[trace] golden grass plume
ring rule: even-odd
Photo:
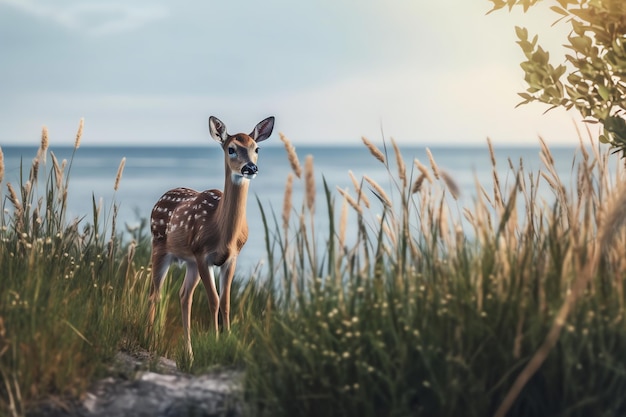
[[[357,194],[357,199],[359,202],[363,202],[366,208],[370,208],[370,204],[369,200],[365,194],[362,189],[362,183],[357,180],[357,179],[351,170],[350,169],[349,174],[349,175],[352,181],[355,191]]]
[[[316,192],[314,175],[313,156],[308,154],[305,159],[305,174],[306,196],[306,203],[308,208],[310,212],[314,212],[315,204],[315,196]]]
[[[282,218],[283,222],[283,228],[286,234],[288,229],[289,225],[290,216],[292,207],[293,179],[293,174],[289,173],[287,177],[287,181],[286,183],[283,204]]]
[[[403,189],[407,182],[406,171],[406,166],[403,159],[399,148],[395,140],[391,137],[391,142],[393,147],[396,158],[396,162],[398,173],[398,177],[401,181],[403,185]]]
[[[119,185],[126,162],[126,157],[123,157],[118,168],[114,186],[114,191],[118,190]]]
[[[55,178],[57,189],[61,189],[62,188],[63,176],[63,168],[61,168],[55,155],[52,151],[50,153],[52,160]]]
[[[440,172],[438,167],[432,154],[432,153],[429,148],[426,148],[426,152],[429,159],[430,165],[431,163],[431,168],[436,179],[440,178],[439,172]]]
[[[345,245],[347,227],[348,211],[348,203],[347,199],[344,199],[341,209],[339,227],[338,239],[339,247],[341,248]]]
[[[78,149],[80,145],[82,135],[83,131],[84,123],[84,118],[81,118],[79,122],[79,125],[75,140],[74,149]]]
[[[382,163],[385,164],[386,160],[384,154],[371,142],[364,136],[363,135],[362,140],[363,142],[373,156]]]
[[[422,173],[420,173],[419,177],[416,179],[412,185],[411,189],[411,193],[414,194],[420,191],[422,185],[424,180],[426,177],[427,176]]]
[[[433,179],[427,167],[420,162],[419,160],[415,159],[414,164],[429,183],[431,184],[433,183]]]
[[[381,200],[385,206],[390,207],[392,206],[391,200],[382,187],[372,179],[366,175],[363,176],[364,180],[368,182],[368,183],[373,189],[373,191],[377,197]]]
[[[445,171],[441,171],[440,173],[441,177],[455,200],[457,200],[461,193],[460,187],[458,185],[450,175]]]
[[[37,159],[41,160],[44,164],[46,162],[46,158],[47,150],[49,146],[48,130],[46,126],[42,126],[42,131],[40,147],[37,153]]]
[[[342,196],[347,203],[356,211],[360,214],[362,214],[362,207],[350,196],[346,190],[342,189],[338,186],[337,185],[337,190]]]
[[[298,178],[301,178],[302,171],[298,157],[295,148],[286,136],[282,132],[278,135],[280,135],[280,139],[283,143],[285,147],[290,164],[295,174]]]
[[[22,205],[15,190],[11,184],[12,183],[7,183],[7,187],[9,192],[9,199],[17,211],[20,212],[22,209]]]

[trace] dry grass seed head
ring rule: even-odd
[[[119,186],[120,181],[121,179],[125,164],[126,160],[126,157],[123,157],[118,168],[114,186],[114,191],[117,191]]]
[[[369,177],[365,175],[363,178],[368,182],[373,189],[373,190],[375,194],[387,207],[391,207],[392,205],[391,200],[381,186],[377,184],[374,180]]]
[[[414,182],[411,188],[411,193],[414,194],[420,191],[422,185],[424,180],[427,177],[422,173],[420,173],[420,175]]]
[[[313,155],[307,155],[305,159],[305,173],[306,195],[306,203],[308,208],[310,212],[314,212],[315,204],[315,193],[316,195],[314,172],[313,159]]]
[[[551,167],[554,166],[554,159],[548,146],[544,139],[541,137],[539,137],[539,141],[540,143],[542,160],[547,167]]]
[[[17,211],[20,212],[22,209],[22,205],[15,190],[11,184],[12,183],[7,183],[7,187],[9,192],[9,199]]]
[[[40,147],[37,153],[37,158],[41,160],[44,164],[46,161],[46,157],[47,151],[49,144],[48,134],[48,130],[46,126],[42,126],[42,131],[41,142]]]
[[[398,176],[402,182],[403,186],[406,186],[406,166],[403,159],[399,148],[397,144],[393,138],[391,138],[391,142],[393,147],[396,158],[396,162],[398,171]]]
[[[295,174],[298,178],[301,178],[302,171],[299,160],[296,153],[295,147],[291,143],[287,137],[282,133],[279,133],[280,139],[283,143],[285,147],[290,164]]]
[[[454,199],[457,200],[461,193],[460,188],[458,185],[447,172],[443,171],[441,171],[441,176],[444,182],[451,193]]]
[[[344,247],[347,227],[348,209],[348,203],[347,199],[344,199],[341,210],[339,228],[339,236],[338,234],[339,242],[339,247],[342,248]]]
[[[433,180],[427,167],[420,162],[419,160],[415,159],[414,162],[415,165],[418,169],[422,175],[424,175],[428,182],[431,184],[433,183]]]
[[[337,188],[338,192],[342,195],[347,203],[356,211],[360,214],[362,214],[362,209],[360,205],[349,195],[347,191],[342,189],[337,186]]]
[[[78,149],[79,148],[82,135],[83,131],[84,123],[84,118],[81,118],[79,124],[78,130],[76,136],[74,147],[74,149]]]
[[[61,168],[55,155],[52,151],[50,153],[52,160],[55,177],[57,189],[61,189],[62,187],[63,175],[63,169]]]
[[[492,143],[490,138],[487,138],[487,144],[490,156],[492,167],[496,168],[496,162],[495,151]]]
[[[431,164],[431,168],[436,179],[439,179],[439,169],[429,148],[426,148],[426,152],[428,156],[430,164]]]
[[[22,186],[22,195],[23,195],[25,200],[27,199],[30,194],[32,188],[32,184],[30,180],[29,181],[25,181],[27,182]]]
[[[285,231],[288,229],[291,210],[292,208],[292,203],[293,181],[293,174],[289,172],[287,179],[283,203],[282,219],[283,221],[283,228]]]
[[[365,137],[363,135],[362,140],[363,142],[373,156],[382,163],[385,164],[385,157],[383,153],[371,142]]]
[[[349,175],[353,183],[354,189],[358,196],[357,195],[357,199],[360,203],[362,201],[366,208],[370,209],[370,204],[369,200],[365,194],[362,189],[362,182],[359,182],[354,175],[352,171],[349,171]]]
[[[41,158],[37,157],[33,159],[32,163],[29,177],[30,179],[33,183],[37,181],[38,174],[40,162],[40,159]]]

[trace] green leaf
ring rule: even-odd
[[[505,1],[501,0],[488,0],[493,3],[493,8],[486,13],[489,14],[506,6],[506,5]]]
[[[550,9],[555,12],[564,16],[568,16],[569,15],[568,11],[560,7],[555,6],[551,6]]]
[[[571,20],[571,23],[573,31],[576,35],[580,36],[584,36],[584,35],[586,31],[586,26],[582,23],[578,21],[574,20]]]
[[[603,134],[602,133],[599,137],[599,141],[602,143],[606,144],[610,143],[610,139],[606,136]]]
[[[526,28],[518,27],[520,26],[515,26],[515,31],[518,38],[523,41],[527,41],[528,39],[528,32]]]
[[[573,49],[577,52],[584,54],[591,48],[592,41],[589,37],[585,36],[569,36],[569,40]]]
[[[610,92],[608,88],[603,85],[598,85],[597,88],[597,90],[599,94],[603,100],[608,101],[610,98]]]

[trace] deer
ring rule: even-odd
[[[152,208],[150,224],[152,239],[152,278],[149,299],[149,330],[154,324],[156,306],[160,299],[161,288],[170,265],[175,261],[186,264],[186,271],[179,293],[184,337],[189,358],[193,360],[190,327],[193,292],[201,279],[205,289],[209,304],[211,325],[219,337],[218,312],[221,313],[223,331],[230,332],[230,294],[237,258],[248,237],[248,227],[246,217],[246,206],[249,183],[258,173],[257,163],[259,148],[258,144],[271,136],[274,124],[274,117],[268,117],[257,124],[249,135],[241,133],[229,135],[223,122],[212,115],[208,120],[210,136],[220,144],[224,153],[225,174],[223,191],[211,189],[200,192],[189,188],[176,188],[165,192]],[[220,295],[216,289],[214,266],[220,267]]]

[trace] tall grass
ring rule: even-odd
[[[93,199],[93,211],[90,216],[71,219],[66,218],[72,164],[80,144],[83,123],[81,119],[71,160],[58,161],[53,152],[48,149],[48,131],[43,128],[41,144],[29,167],[21,162],[19,184],[4,183],[0,192],[0,272],[0,413],[15,416],[23,415],[39,401],[54,396],[78,395],[97,376],[102,374],[118,348],[140,342],[136,336],[142,320],[140,312],[144,305],[148,269],[137,265],[136,255],[140,255],[139,265],[147,265],[145,249],[137,249],[137,240],[123,238],[116,230],[116,204],[104,208]],[[120,165],[118,176],[111,186],[117,188],[124,168]]]
[[[333,193],[324,183],[323,205],[330,222],[323,234],[316,230],[307,192],[299,212],[285,202],[280,225],[275,214],[264,214],[268,236],[266,244],[271,262],[270,281],[278,283],[280,298],[267,325],[259,329],[255,347],[249,351],[246,385],[252,415],[371,415],[478,416],[493,415],[617,415],[626,413],[626,379],[624,307],[624,215],[623,170],[621,165],[612,179],[606,154],[601,154],[595,145],[581,146],[574,162],[575,188],[568,189],[569,178],[559,178],[548,146],[541,141],[541,157],[544,165],[540,172],[526,172],[522,161],[509,163],[511,182],[502,184],[492,147],[493,182],[489,188],[477,183],[474,207],[464,208],[455,203],[459,190],[452,177],[439,168],[429,151],[429,167],[418,161],[406,162],[394,141],[382,151],[364,137],[373,157],[387,168],[390,180],[385,187],[370,178],[354,179],[354,189]],[[546,186],[555,198],[547,203],[537,190]],[[346,229],[356,231],[349,241]],[[337,218],[337,197],[342,207]],[[285,195],[291,195],[292,178]]]

